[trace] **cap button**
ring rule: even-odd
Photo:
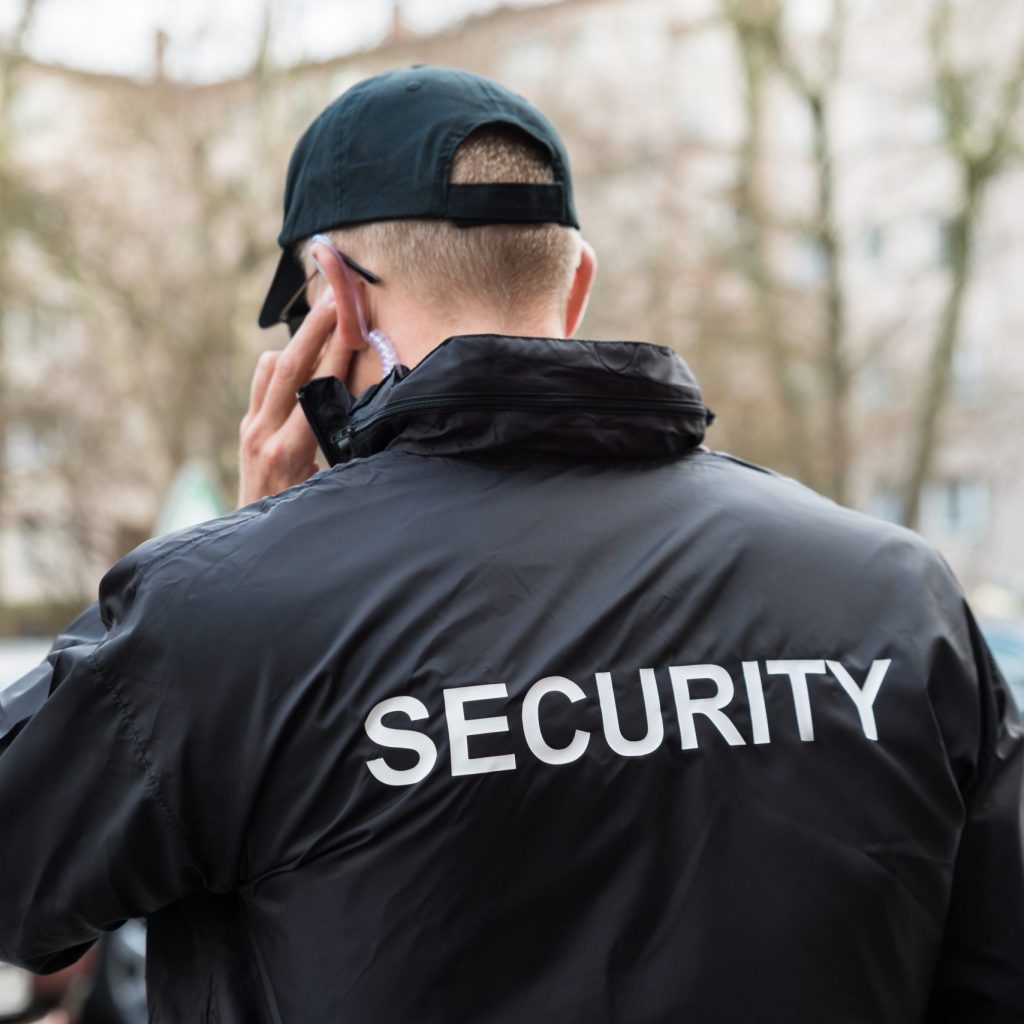
[[[419,90],[421,87],[421,82],[417,81],[414,81],[407,84],[406,89],[411,92]]]

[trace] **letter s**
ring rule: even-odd
[[[376,744],[386,747],[411,750],[419,754],[419,761],[411,768],[399,770],[390,767],[382,757],[365,762],[368,768],[375,778],[386,785],[395,786],[411,785],[423,780],[433,768],[438,757],[434,742],[426,735],[420,732],[392,728],[383,723],[384,716],[393,712],[404,713],[412,722],[430,717],[423,702],[409,696],[400,696],[386,699],[377,704],[370,712],[365,723],[366,734]]]

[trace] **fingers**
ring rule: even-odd
[[[329,291],[312,309],[288,345],[277,357],[259,413],[265,430],[273,431],[285,421],[295,405],[296,390],[311,379],[324,345],[337,319],[332,295]]]
[[[331,335],[321,352],[313,377],[334,376],[345,382],[352,358],[356,349],[346,342],[341,332],[336,329]]]
[[[283,453],[287,453],[287,465],[282,465],[282,470],[294,478],[306,467],[315,463],[317,444],[302,407],[297,404],[285,422],[277,431],[274,438],[277,448]],[[304,479],[308,472],[295,480]]]
[[[266,351],[260,356],[252,380],[248,416],[253,417],[258,414],[261,407],[280,351]]]
[[[269,434],[262,432],[259,418],[243,428],[240,441],[239,505],[244,505],[270,494],[275,494],[304,480],[316,470],[316,441],[300,407],[297,403],[284,423]]]
[[[245,504],[293,485],[316,472],[316,441],[295,395],[299,388],[315,376],[333,375],[344,381],[348,377],[354,353],[366,347],[362,291],[331,246],[315,245],[312,253],[323,268],[328,287],[287,346],[279,352],[267,352],[261,358],[252,379],[249,410],[242,422],[240,434],[240,504]]]

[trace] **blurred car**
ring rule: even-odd
[[[119,929],[101,938],[94,948],[69,968],[47,975],[37,975],[12,965],[0,962],[0,1024],[146,1024],[145,955],[146,932],[144,922],[129,921]]]
[[[4,963],[0,963],[0,1021],[16,1020],[32,1010],[35,1001],[35,996],[32,975],[25,971]]]
[[[0,963],[0,1022],[7,1024],[21,1024],[28,1021],[44,1024],[80,1024],[82,1012],[94,987],[96,952],[91,951],[73,965],[50,975],[37,975],[5,963]]]
[[[1002,619],[1004,620],[984,620],[980,624],[985,637],[999,666],[1015,697],[1019,708],[1024,712],[1024,620]]]
[[[97,945],[97,959],[90,990],[82,1015],[82,1024],[146,1024],[148,1017],[146,1001],[145,972],[146,928],[144,921],[133,920],[127,922],[119,929],[103,937]]]

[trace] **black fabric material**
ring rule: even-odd
[[[438,455],[482,455],[489,459],[525,460],[579,458],[597,461],[674,458],[699,446],[714,415],[702,403],[699,387],[689,370],[664,347],[632,342],[600,342],[491,335],[449,337],[412,371],[402,366],[355,401],[336,378],[317,378],[300,391],[299,397],[318,442],[331,465],[387,449]]]
[[[583,454],[578,413],[504,412],[499,426],[482,407],[407,417],[372,450],[224,518],[141,545],[104,576],[99,600],[55,658],[51,692],[0,755],[0,959],[49,970],[76,958],[100,933],[128,917],[148,917],[151,1020],[158,1022],[388,1022],[508,1024],[536,1021],[635,1024],[689,1020],[741,1024],[1010,1024],[1024,1019],[1024,891],[1021,721],[946,564],[915,534],[840,508],[791,482],[700,447],[697,410],[687,431],[669,414],[651,459],[657,415],[593,415]],[[453,339],[409,373],[397,373],[356,406],[381,409],[424,382],[493,393],[526,380],[537,393],[646,401],[698,398],[693,377],[667,349],[533,339]],[[317,385],[317,415],[350,425],[360,412],[331,383]]]
[[[447,217],[463,225],[495,223],[525,223],[564,222],[566,215],[565,188],[561,185],[493,184],[450,185],[448,190]]]
[[[475,224],[551,222],[578,228],[567,154],[556,129],[543,114],[522,97],[493,80],[459,69],[419,66],[382,73],[355,84],[326,108],[299,139],[289,164],[284,197],[284,221],[277,241],[285,251],[258,320],[261,328],[276,324],[282,306],[301,284],[289,247],[313,234],[348,225],[400,218],[440,218]],[[494,192],[449,184],[451,162],[458,145],[477,128],[498,123],[523,131],[549,154],[555,184],[547,186],[500,185]]]
[[[54,642],[45,661],[14,683],[0,690],[0,753],[9,744],[25,722],[41,708],[52,690],[55,669],[61,650],[87,642],[102,635],[103,627],[98,604],[93,604],[79,615]]]

